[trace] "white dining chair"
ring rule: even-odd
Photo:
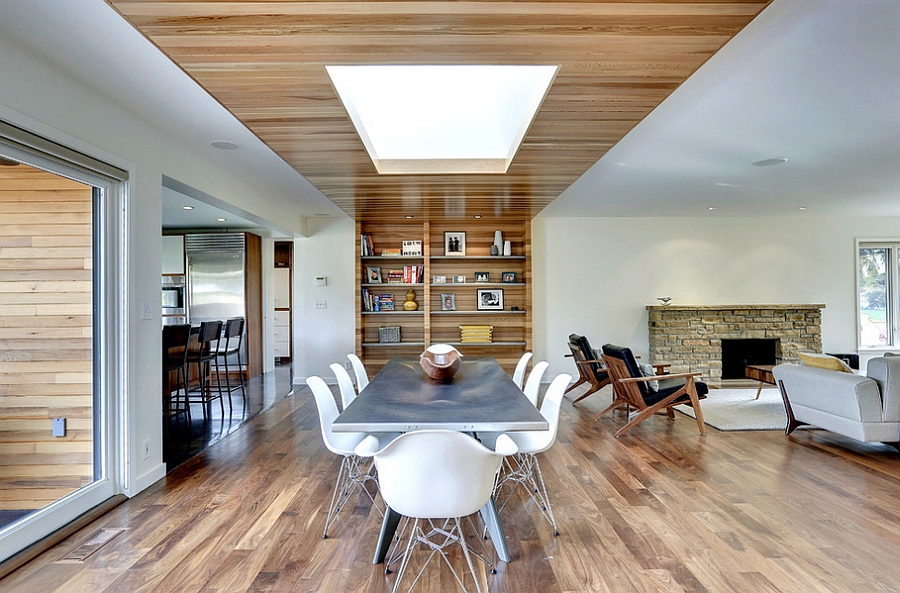
[[[478,591],[484,591],[474,568],[469,548],[462,531],[461,518],[477,512],[486,505],[491,497],[497,473],[504,457],[515,454],[517,447],[507,435],[498,435],[494,451],[489,449],[467,434],[449,430],[422,430],[402,434],[383,448],[375,437],[368,437],[357,446],[356,453],[361,456],[373,456],[380,477],[382,498],[392,510],[413,520],[393,589],[398,591],[414,547],[420,543],[425,544],[431,552],[408,590],[413,588],[436,553],[440,553],[461,588],[466,590],[461,578],[449,561],[445,548],[455,543],[459,544]],[[493,568],[493,564],[484,556],[484,560]]]
[[[549,430],[511,432],[508,436],[516,443],[518,450],[516,454],[504,460],[504,470],[495,490],[495,499],[500,501],[499,506],[500,512],[504,508],[519,485],[525,485],[526,489],[554,530],[554,537],[559,534],[546,486],[543,477],[537,455],[549,449],[555,442],[558,430],[560,405],[566,388],[572,377],[562,372],[554,378],[547,390],[539,411],[549,424]]]
[[[359,357],[355,353],[350,353],[346,356],[350,361],[356,380],[356,387],[357,393],[363,390],[368,385],[369,379],[364,365]]]
[[[357,394],[354,388],[352,380],[349,374],[341,364],[337,363],[332,363],[330,367],[336,377],[341,397],[342,410],[345,410],[350,403],[356,398]]]
[[[357,488],[362,488],[378,512],[383,515],[383,511],[375,500],[378,489],[378,482],[370,459],[356,455],[354,448],[368,436],[364,433],[334,433],[331,426],[338,415],[337,405],[330,388],[320,377],[312,376],[305,380],[315,398],[318,410],[323,441],[328,450],[342,457],[322,537],[327,538],[328,530],[338,518],[347,501]],[[375,493],[370,492],[366,485],[371,481],[375,487]]]
[[[533,366],[532,370],[527,379],[524,386],[523,391],[526,396],[533,405],[537,407],[538,398],[541,381],[544,374],[549,365],[548,361],[540,361]]]
[[[522,354],[515,368],[512,379],[518,388],[522,389],[526,371],[528,364],[534,354],[529,351]]]

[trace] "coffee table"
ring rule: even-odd
[[[759,382],[757,392],[755,399],[759,398],[764,384],[769,384],[776,385],[772,370],[775,365],[745,365],[745,375],[747,378],[756,380]]]

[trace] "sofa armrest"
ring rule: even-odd
[[[798,420],[804,420],[797,412],[798,406],[816,410],[851,420],[867,422],[881,422],[883,417],[881,395],[878,383],[872,378],[860,375],[795,364],[783,364],[773,367],[773,375],[777,384],[782,383]]]
[[[885,421],[900,421],[900,356],[874,357],[868,361],[866,375],[876,381],[879,386],[881,392],[883,411]]]

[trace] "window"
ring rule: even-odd
[[[858,267],[857,276],[859,319],[859,348],[866,349],[893,348],[900,343],[896,321],[900,312],[898,284],[900,280],[900,269],[897,264],[900,260],[900,242],[859,242],[858,247]]]

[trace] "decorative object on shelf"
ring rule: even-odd
[[[456,311],[455,302],[455,294],[449,293],[441,293],[441,310],[446,311]]]
[[[479,283],[490,283],[490,272],[474,272],[474,282]]]
[[[490,248],[490,255],[492,256],[496,256],[500,255],[500,250],[497,246],[492,244]]]
[[[502,283],[515,283],[517,278],[517,273],[513,271],[502,272],[501,279]]]
[[[457,256],[462,257],[466,255],[466,232],[448,232],[444,232],[444,256]]]
[[[432,283],[435,284],[443,284],[447,283],[447,279],[446,276],[441,275],[439,276],[435,275],[437,276],[433,276]]]
[[[503,289],[477,289],[477,310],[503,310]]]
[[[503,245],[502,233],[501,230],[495,230],[494,235],[494,240],[493,244],[497,249],[497,254],[495,255],[499,255],[502,253]]]
[[[455,275],[457,276],[453,276],[453,283],[457,283],[459,284],[466,283],[466,276],[464,275]]]
[[[375,283],[379,284],[382,283],[381,271],[380,267],[367,267],[367,283]]]
[[[503,249],[503,255],[506,256],[511,256],[511,241],[508,240],[504,242]]]
[[[669,303],[672,299],[671,297],[658,297],[657,300],[661,302],[664,306],[668,305]]]
[[[460,325],[460,342],[465,343],[492,343],[492,336],[493,326],[487,325]]]
[[[447,344],[434,344],[426,349],[420,356],[420,365],[424,372],[432,379],[438,381],[449,381],[461,366],[461,359],[462,355],[454,347]]]
[[[414,311],[418,309],[418,304],[415,299],[416,299],[416,295],[414,290],[411,289],[406,292],[406,299],[403,304],[403,309],[407,311]]]
[[[402,256],[422,256],[422,241],[418,240],[411,240],[409,241],[402,241],[401,252]]]
[[[400,343],[400,326],[384,326],[379,328],[379,343]]]

